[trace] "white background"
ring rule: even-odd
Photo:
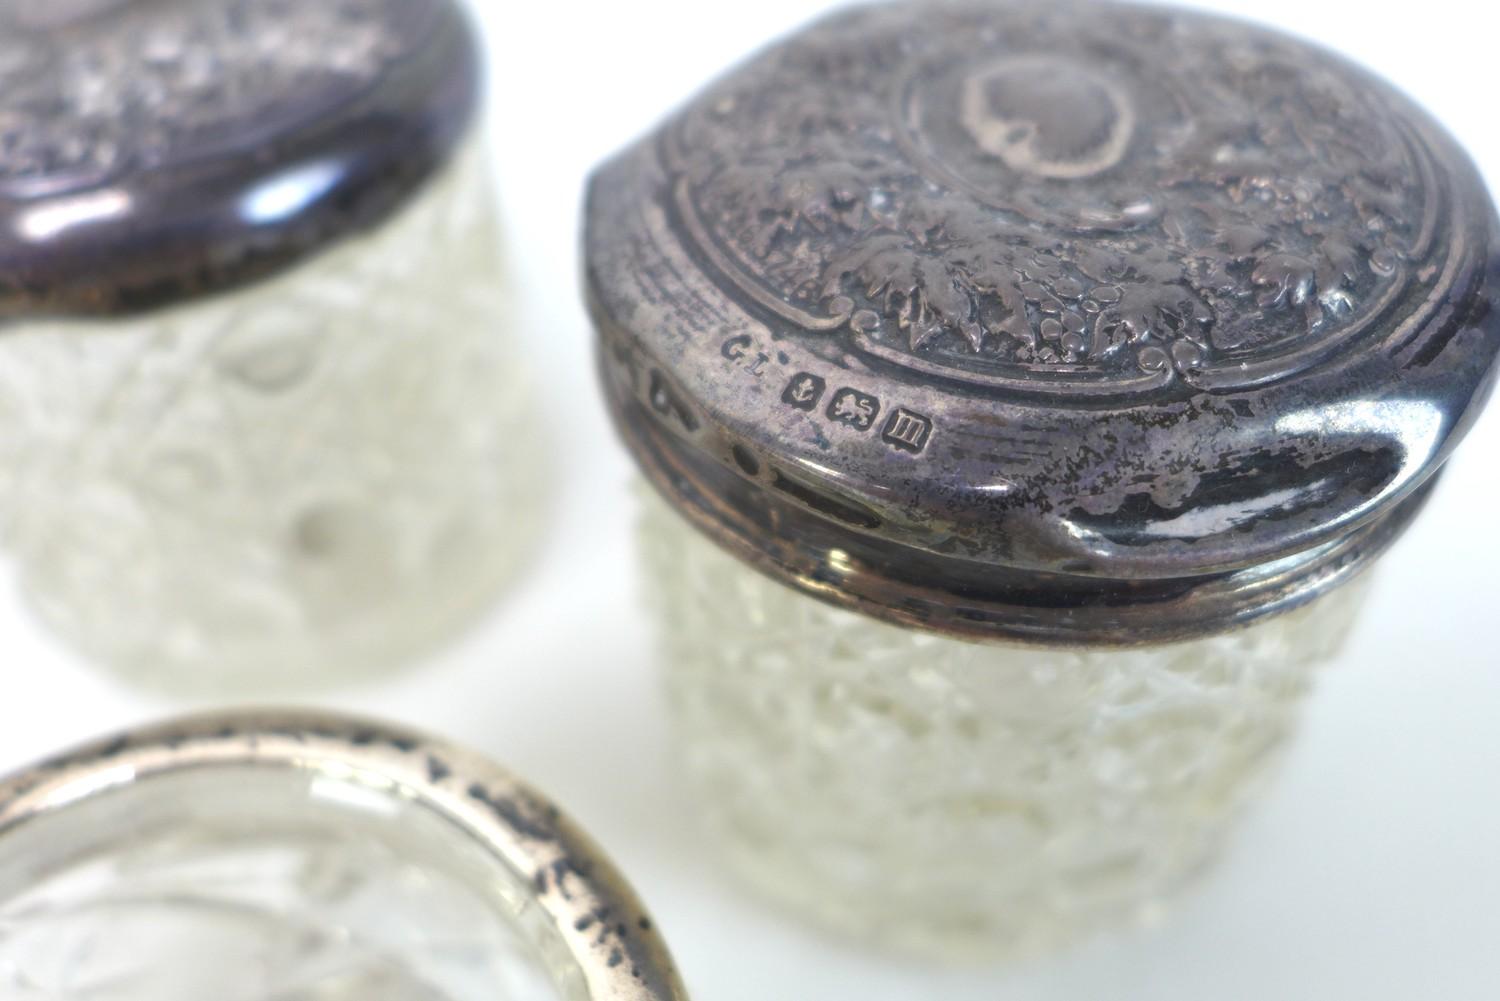
[[[949,1001],[1143,999],[1158,1001],[1492,1001],[1500,997],[1500,625],[1496,516],[1500,412],[1480,422],[1422,522],[1384,562],[1371,607],[1345,661],[1325,675],[1283,779],[1247,826],[1228,860],[1153,931],[1095,942],[1052,960],[1013,969],[935,971],[822,938],[737,892],[695,834],[689,804],[676,782],[645,629],[638,618],[630,534],[629,466],[611,436],[593,385],[590,333],[576,293],[578,202],[587,170],[744,54],[817,13],[820,2],[479,0],[492,41],[493,133],[520,301],[506,323],[541,384],[545,421],[557,456],[554,522],[528,578],[479,630],[413,673],[315,700],[420,725],[482,748],[552,793],[607,845],[657,913],[697,1001],[945,999]],[[1500,191],[1500,134],[1494,116],[1495,36],[1480,0],[1430,0],[1416,5],[1297,0],[1226,0],[1208,4],[1319,39],[1386,73],[1454,129]],[[122,689],[54,647],[9,600],[0,600],[0,768],[10,768],[84,737],[183,708],[183,704]]]

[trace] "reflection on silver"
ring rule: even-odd
[[[250,190],[242,199],[241,212],[244,221],[251,224],[262,224],[279,222],[305,211],[333,189],[346,169],[338,160],[323,160],[291,168],[269,178]]]
[[[28,242],[44,243],[69,230],[88,225],[120,218],[128,214],[133,206],[132,198],[127,192],[110,189],[53,201],[21,213],[14,225],[16,234]]]

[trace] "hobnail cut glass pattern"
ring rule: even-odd
[[[153,683],[192,688],[320,680],[342,671],[394,663],[429,646],[483,606],[512,571],[536,526],[539,453],[520,366],[504,334],[507,311],[497,255],[498,234],[485,161],[475,144],[384,226],[341,243],[277,279],[187,305],[110,322],[65,320],[26,323],[0,334],[0,529],[36,608],[65,638],[87,654]]]
[[[66,809],[0,852],[0,995],[9,1001],[465,1001],[572,1001],[588,997],[580,974],[549,957],[539,919],[527,911],[520,883],[417,804],[341,779],[246,774],[225,778],[224,774],[148,780],[150,788],[110,794],[114,801]],[[90,827],[102,823],[119,833],[102,836]]]
[[[949,958],[1012,957],[1049,949],[1101,926],[1149,919],[1212,857],[1283,749],[1318,666],[1335,657],[1362,601],[1359,581],[1304,609],[1231,633],[1181,644],[1124,650],[1052,650],[971,643],[897,628],[819,602],[757,573],[715,546],[653,497],[641,523],[648,587],[662,634],[670,696],[685,763],[708,825],[736,868],[763,892],[837,930],[920,954]]]

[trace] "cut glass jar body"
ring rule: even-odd
[[[951,959],[1029,954],[1109,924],[1149,919],[1217,850],[1280,756],[1319,668],[1336,658],[1361,604],[1366,582],[1356,581],[1304,608],[1220,636],[1137,649],[1071,650],[969,642],[900,628],[834,607],[778,583],[733,559],[653,496],[647,500],[640,533],[681,753],[708,826],[738,871],[761,891],[834,929],[898,948]]]
[[[36,320],[5,330],[0,342],[0,525],[32,602],[66,640],[90,656],[144,679],[179,688],[306,682],[388,663],[422,650],[477,612],[515,570],[538,511],[535,446],[520,365],[503,331],[506,301],[498,279],[498,229],[485,158],[475,142],[374,231],[354,235],[273,279],[201,300],[118,319]]]

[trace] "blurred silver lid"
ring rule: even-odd
[[[479,94],[480,66],[476,37],[455,0],[10,0],[0,7],[0,320],[37,314],[104,314],[171,303],[265,275],[387,217],[447,158],[473,117]]]

